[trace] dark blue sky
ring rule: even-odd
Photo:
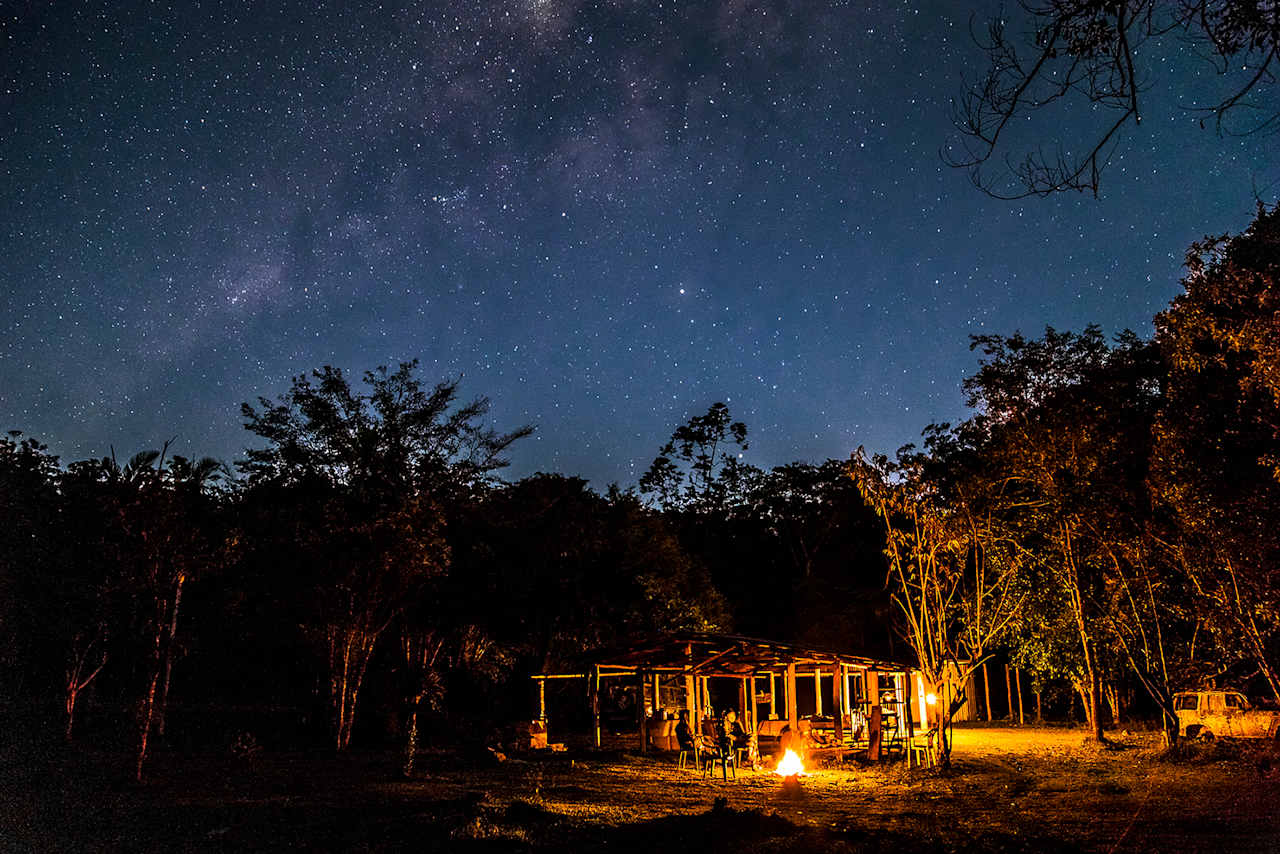
[[[632,485],[675,425],[722,399],[751,430],[751,461],[764,466],[845,456],[858,445],[891,452],[931,421],[964,417],[960,381],[977,367],[968,335],[1101,325],[1150,332],[1150,318],[1177,293],[1183,251],[1202,234],[1241,230],[1253,216],[1254,192],[1273,202],[1279,177],[1272,136],[1218,138],[1181,107],[1220,92],[1209,66],[1185,50],[1147,51],[1146,121],[1127,135],[1096,199],[1076,195],[1012,203],[985,198],[938,158],[950,135],[950,99],[983,68],[968,35],[969,15],[988,16],[995,4],[807,2],[513,0],[507,3],[17,4],[0,19],[0,254],[0,425],[42,438],[67,460],[152,447],[175,435],[177,453],[235,458],[246,443],[238,403],[284,392],[290,376],[329,363],[354,371],[419,357],[426,380],[462,375],[464,395],[490,395],[496,427],[534,422],[539,432],[514,450],[512,476],[544,469]],[[1046,141],[1087,139],[1069,123],[1052,123]]]

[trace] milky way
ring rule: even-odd
[[[916,438],[926,423],[964,415],[960,381],[975,368],[969,335],[1100,325],[1149,332],[1151,316],[1177,292],[1183,251],[1199,235],[1241,229],[1252,217],[1255,192],[1275,197],[1274,135],[1223,139],[1197,128],[1182,87],[1208,67],[1176,50],[1151,72],[1147,119],[1120,147],[1098,200],[1076,196],[1012,203],[985,198],[939,158],[950,137],[950,99],[982,69],[968,27],[995,7],[945,4],[524,0],[508,3],[360,4],[32,4],[3,14],[0,270],[0,426],[39,436],[67,459],[154,447],[176,435],[178,453],[235,458],[246,443],[237,404],[286,390],[290,376],[330,363],[354,372],[418,357],[427,381],[460,376],[465,395],[489,395],[498,427],[534,422],[539,433],[514,451],[514,476],[542,469],[632,485],[675,425],[722,399],[751,428],[751,460],[761,465],[845,456],[858,444],[885,451]]]

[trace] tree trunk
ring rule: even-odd
[[[160,673],[160,634],[157,629],[149,671],[149,676],[146,689],[142,696],[139,712],[139,727],[135,774],[136,782],[142,782],[144,765],[148,750],[150,732],[153,724],[157,686]]]
[[[353,730],[354,716],[363,677],[375,643],[381,632],[361,627],[335,627],[329,627],[331,701],[335,736],[335,748],[339,753],[348,747]]]
[[[73,732],[75,712],[81,692],[92,682],[105,665],[107,658],[105,642],[100,634],[81,650],[72,651],[66,675],[64,702],[66,720],[64,737],[69,744],[73,739]],[[91,651],[98,642],[103,644],[98,664],[87,676],[83,675]],[[73,645],[78,645],[78,637]]]
[[[1119,725],[1120,721],[1120,702],[1117,687],[1112,683],[1107,683],[1102,686],[1103,694],[1112,716],[1113,724]]]
[[[1090,658],[1088,663],[1089,675],[1089,699],[1091,734],[1094,741],[1102,742],[1104,737],[1100,715],[1100,692],[1098,675]]]
[[[160,689],[160,694],[156,712],[156,736],[164,738],[167,710],[167,704],[179,611],[185,577],[184,573],[179,573],[176,580],[175,585],[173,604],[168,629],[168,635],[165,645],[162,679]]]
[[[406,739],[402,775],[407,778],[412,776],[415,764],[418,741],[418,719],[422,696],[420,693],[411,699],[406,730]]]
[[[1162,706],[1162,729],[1163,743],[1166,748],[1171,748],[1177,745],[1179,729],[1178,720],[1172,706],[1172,697]]]

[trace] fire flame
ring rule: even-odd
[[[801,775],[804,771],[804,767],[801,758],[792,749],[787,749],[783,757],[778,764],[776,771],[777,774],[784,777]]]

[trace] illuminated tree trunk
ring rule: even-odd
[[[158,695],[167,650],[173,646],[172,631],[176,629],[176,610],[184,579],[184,573],[179,573],[175,582],[173,600],[162,596],[155,603],[151,649],[149,654],[145,688],[141,698],[139,714],[139,731],[135,777],[141,783],[144,765],[149,749],[151,732],[156,728],[158,713]]]
[[[167,703],[174,652],[179,609],[186,575],[179,573],[175,586],[173,605],[168,631],[168,641],[165,646],[163,669],[159,701],[157,708],[157,718],[155,727],[157,736],[163,738],[165,734],[165,726],[167,714]]]
[[[1087,716],[1093,740],[1101,742],[1104,738],[1100,716],[1100,687],[1096,664],[1095,646],[1087,619],[1084,593],[1081,587],[1078,566],[1075,557],[1074,532],[1064,520],[1059,528],[1066,586],[1081,645],[1087,692],[1084,698]]]
[[[435,632],[416,632],[406,629],[401,639],[401,645],[409,678],[412,682],[410,693],[402,772],[405,777],[411,776],[415,767],[418,742],[418,723],[420,711],[428,690],[429,680],[433,675],[436,662],[443,647],[443,639],[436,637]],[[545,683],[540,683],[540,690],[545,690]]]
[[[81,647],[78,647],[83,636],[78,636],[70,656],[64,686],[64,705],[66,717],[65,730],[65,740],[70,743],[73,739],[73,732],[75,712],[81,692],[86,689],[102,669],[107,661],[106,642],[105,635],[101,631]],[[98,653],[96,666],[88,672],[90,657],[96,646]]]
[[[154,641],[149,659],[148,676],[145,689],[142,695],[139,712],[139,728],[135,772],[135,780],[140,783],[143,778],[143,768],[148,752],[150,735],[154,717],[156,691],[160,673],[160,655],[161,633],[158,629],[154,634]]]
[[[330,668],[331,708],[336,750],[341,752],[349,746],[359,694],[365,672],[377,640],[386,625],[374,629],[366,626],[331,626],[327,628]]]

